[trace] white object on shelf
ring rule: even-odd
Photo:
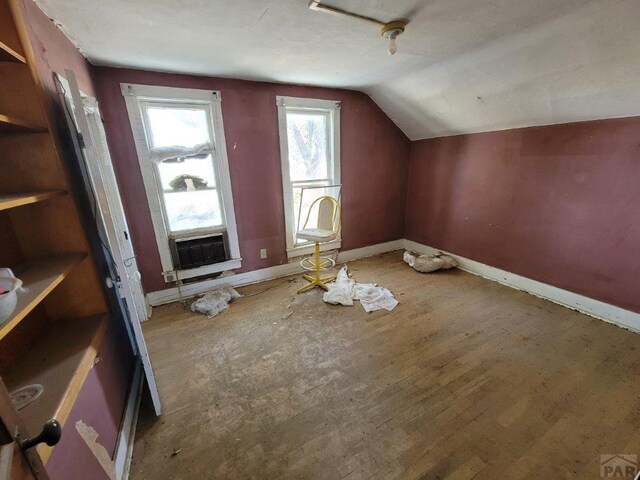
[[[23,282],[19,279],[16,278],[11,269],[7,268],[0,268],[0,286],[6,293],[0,295],[0,325],[9,319],[15,310],[17,302],[17,293],[25,290],[22,287]]]

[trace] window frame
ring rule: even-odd
[[[148,203],[150,209],[156,241],[166,282],[173,278],[185,279],[242,267],[228,161],[221,105],[221,93],[217,91],[120,83],[121,91],[125,99]],[[148,117],[145,108],[154,105],[165,107],[177,106],[188,108],[188,106],[203,106],[207,115],[212,148],[202,152],[211,155],[223,222],[223,226],[217,226],[171,232],[166,217],[165,201],[158,172],[149,156],[149,147],[151,134],[148,130]],[[187,270],[178,270],[174,267],[169,244],[169,239],[199,238],[213,234],[226,232],[230,259],[223,262]]]
[[[297,183],[296,187],[313,186],[320,185],[325,179],[320,180],[292,181],[290,176],[287,119],[287,112],[305,112],[326,114],[328,121],[328,127],[327,152],[330,156],[329,163],[330,175],[328,179],[329,185],[341,185],[340,154],[340,113],[341,101],[283,96],[277,96],[276,101],[278,112],[278,122],[280,146],[286,238],[286,249],[288,258],[311,254],[314,249],[314,245],[296,245],[295,238],[295,210],[293,192],[293,184]],[[333,250],[341,248],[341,236],[332,241],[321,244],[321,251]]]

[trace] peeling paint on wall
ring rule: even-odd
[[[115,465],[105,447],[101,444],[97,442],[98,434],[95,429],[80,420],[76,422],[76,429],[83,440],[91,452],[95,457],[111,480],[116,480]]]

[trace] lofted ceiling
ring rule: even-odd
[[[323,0],[323,3],[382,20],[409,19],[406,32],[398,38],[398,53],[391,57],[386,52],[387,45],[375,25],[308,10],[306,0],[188,0],[37,0],[45,12],[59,23],[92,63],[164,71],[356,89],[366,91],[412,140],[445,135],[604,118],[640,115],[640,0]]]

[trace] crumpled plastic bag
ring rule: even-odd
[[[457,266],[456,260],[451,257],[440,252],[432,255],[415,255],[408,251],[404,251],[403,260],[417,271],[423,273],[428,273],[442,269],[449,269]]]
[[[223,287],[207,293],[195,300],[191,305],[191,311],[202,313],[206,315],[210,318],[215,316],[227,308],[228,308],[230,302],[242,296],[234,288],[228,287]]]
[[[383,308],[389,311],[394,309],[398,302],[390,291],[383,287],[368,283],[357,283],[348,277],[348,273],[347,266],[343,266],[338,273],[335,281],[327,285],[328,290],[323,294],[323,300],[328,303],[349,306],[353,306],[353,300],[359,300],[366,312],[369,313]]]

